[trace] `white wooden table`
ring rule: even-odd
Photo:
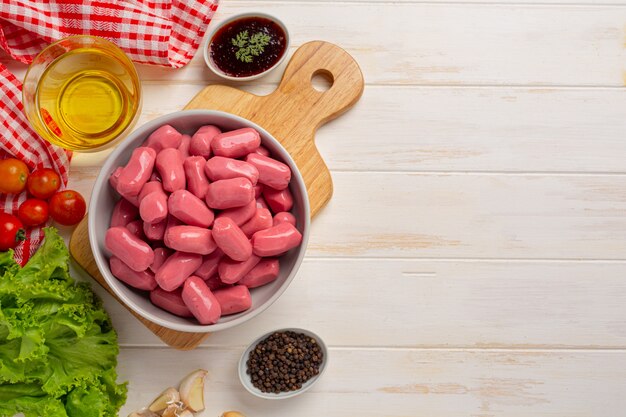
[[[408,1],[250,1],[224,0],[214,21],[245,11],[260,10],[281,17],[290,28],[294,48],[309,40],[324,39],[346,48],[360,63],[367,83],[363,97],[353,110],[319,130],[317,143],[333,174],[336,195],[314,222],[306,259],[295,281],[274,306],[246,325],[212,335],[201,348],[186,353],[168,349],[101,290],[122,343],[119,368],[121,378],[130,381],[128,402],[120,414],[124,416],[196,367],[209,369],[206,416],[218,416],[223,410],[240,409],[250,417],[531,416],[626,416],[626,183],[625,0],[604,0],[596,6],[591,0]],[[290,325],[317,331],[332,348],[328,372],[308,394],[282,402],[257,400],[242,389],[236,375],[236,364],[244,346],[261,333]],[[141,122],[181,109],[205,84],[216,82],[199,55],[183,70],[140,67],[145,97]],[[70,186],[88,196],[104,154],[75,157]],[[276,86],[281,70],[244,88],[255,93],[269,92]],[[24,67],[9,64],[20,75]]]

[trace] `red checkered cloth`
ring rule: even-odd
[[[23,106],[21,100],[21,83],[0,63],[0,90],[2,97],[0,104],[0,121],[2,125],[0,129],[0,159],[13,156],[25,162],[31,171],[37,168],[47,167],[55,169],[61,177],[63,185],[67,185],[69,166],[69,154],[62,149],[51,145],[36,134],[31,128],[23,112]],[[41,228],[33,228],[28,231],[26,240],[19,244],[15,250],[15,257],[18,262],[25,263],[38,247],[43,237],[43,232]],[[4,194],[0,195],[0,206],[4,212],[16,214],[20,204],[27,199],[27,192],[9,195]]]
[[[193,57],[198,48],[210,21],[218,5],[219,0],[113,0],[105,1],[83,0],[0,0],[0,47],[12,57],[24,63],[30,63],[37,54],[50,43],[69,35],[86,34],[103,37],[117,44],[134,62],[179,68],[187,64]],[[0,63],[0,121],[3,127],[0,132],[0,159],[14,156],[24,161],[31,170],[40,167],[51,167],[61,175],[64,187],[67,183],[70,154],[40,138],[30,127],[24,115],[21,100],[21,83]],[[15,255],[17,262],[25,263],[38,247],[43,235],[41,228],[34,228],[27,233],[27,239],[16,248]],[[15,214],[19,206],[28,197],[25,192],[18,195],[0,195],[0,209]]]
[[[0,47],[6,51],[14,58],[25,63],[30,63],[36,54],[48,44],[63,37],[79,34],[87,34],[105,38],[115,43],[125,51],[134,62],[161,65],[177,68],[184,66],[191,60],[199,46],[208,25],[218,5],[219,0],[111,0],[107,1],[85,0],[53,0],[43,1],[21,0],[0,0]]]

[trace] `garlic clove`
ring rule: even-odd
[[[228,412],[224,412],[221,417],[245,417],[245,415],[237,411],[226,411]]]
[[[164,391],[152,402],[148,408],[151,411],[157,413],[162,411],[166,409],[169,405],[180,401],[180,396],[178,391],[174,387],[169,387]]]
[[[192,411],[196,412],[204,410],[204,382],[205,378],[208,373],[206,370],[198,369],[187,376],[181,381],[179,389],[180,398],[184,405]]]
[[[163,417],[180,417],[184,412],[184,406],[180,403],[172,403],[174,404],[170,404],[166,407],[161,415]]]

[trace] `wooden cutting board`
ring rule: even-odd
[[[184,109],[209,109],[226,111],[248,119],[263,127],[283,145],[293,158],[303,177],[306,185],[311,207],[311,217],[315,216],[331,197],[333,191],[331,175],[313,141],[317,128],[351,108],[362,95],[364,84],[363,76],[357,63],[347,52],[335,45],[320,41],[314,41],[305,44],[296,50],[286,68],[278,88],[268,96],[258,96],[232,87],[221,85],[209,85],[194,97]],[[115,296],[99,272],[91,251],[87,229],[87,217],[76,228],[70,240],[70,251],[76,262],[110,293]],[[171,347],[183,350],[194,349],[209,333],[187,333],[168,329],[144,319],[130,310],[146,327]],[[330,88],[322,92],[313,87],[311,79],[319,74],[331,82]]]

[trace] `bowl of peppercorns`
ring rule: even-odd
[[[321,338],[311,331],[295,328],[287,328],[270,332],[256,339],[244,352],[239,362],[239,378],[246,389],[255,396],[266,399],[284,399],[293,397],[306,391],[317,381],[325,369],[328,361],[328,350]]]

